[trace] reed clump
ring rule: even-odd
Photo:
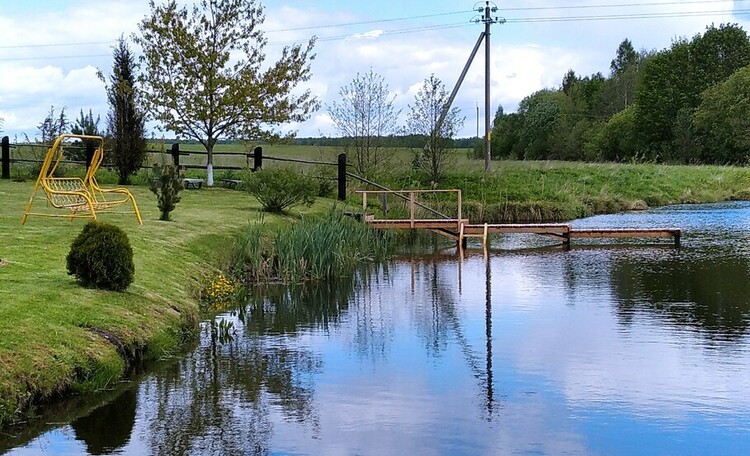
[[[375,230],[363,223],[332,211],[326,218],[305,218],[298,222],[269,233],[262,224],[250,224],[239,233],[235,240],[230,257],[228,270],[237,281],[246,285],[277,283],[292,284],[315,281],[330,280],[349,275],[363,262],[377,261],[385,257],[392,249],[395,244],[390,233]]]

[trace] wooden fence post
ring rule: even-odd
[[[179,145],[178,143],[174,143],[171,147],[171,153],[173,160],[173,164],[177,170],[179,170],[180,164],[180,156]]]
[[[85,147],[86,159],[85,157],[86,170],[88,171],[91,165],[93,158],[94,154],[94,150],[95,150],[93,141],[86,141],[85,143]]]
[[[338,154],[338,200],[345,201],[346,199],[347,177],[346,172],[347,161],[347,157],[345,153]]]
[[[257,171],[261,169],[262,169],[262,162],[263,158],[262,147],[258,146],[254,148],[253,155],[254,158],[253,171]]]
[[[1,142],[2,146],[2,179],[10,179],[10,152],[9,137],[4,135]]]

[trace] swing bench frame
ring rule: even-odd
[[[134,213],[139,225],[143,224],[134,196],[125,188],[103,188],[99,186],[95,176],[103,161],[104,153],[104,139],[99,136],[65,134],[59,136],[48,150],[46,154],[39,174],[20,223],[24,225],[29,215],[49,217],[65,217],[71,220],[75,218],[86,218],[97,219],[97,213],[108,212],[121,212],[113,210],[118,206],[130,202],[133,210],[125,213]],[[91,140],[96,141],[97,145],[83,179],[76,177],[54,177],[55,172],[63,159],[64,141],[69,139]],[[68,211],[64,214],[50,212],[32,212],[32,207],[36,195],[40,188],[44,191],[48,205],[53,208]]]

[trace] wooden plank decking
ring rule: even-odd
[[[682,230],[678,228],[573,228],[570,224],[560,223],[512,224],[471,224],[468,219],[461,217],[461,190],[407,190],[405,191],[361,191],[363,198],[363,210],[365,214],[365,221],[373,227],[381,229],[422,229],[429,230],[458,241],[460,245],[465,245],[466,237],[482,238],[483,245],[487,244],[488,237],[492,234],[507,234],[518,233],[535,234],[555,238],[562,241],[566,245],[570,245],[571,239],[587,238],[591,239],[602,238],[616,239],[637,238],[655,239],[662,238],[672,239],[676,248],[680,246]],[[458,217],[454,219],[448,218],[421,219],[415,218],[415,209],[417,205],[425,207],[416,201],[416,195],[432,192],[457,192],[457,209]],[[367,193],[373,193],[382,195],[394,194],[408,201],[410,212],[410,219],[375,219],[374,215],[367,213]]]

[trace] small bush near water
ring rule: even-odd
[[[263,169],[256,172],[247,174],[243,180],[243,188],[258,199],[262,206],[264,211],[275,213],[279,213],[290,207],[301,204],[312,205],[319,191],[319,186],[315,179],[309,176],[299,173],[291,168],[275,168]]]
[[[263,226],[256,224],[250,225],[237,236],[229,265],[233,275],[239,282],[249,285],[265,283],[299,283],[307,281],[330,280],[340,276],[350,275],[358,265],[364,261],[378,260],[387,254],[392,246],[390,233],[378,231],[343,215],[331,213],[326,219],[305,219],[277,232],[271,237],[265,236]]]
[[[73,275],[85,285],[113,291],[125,291],[133,281],[135,269],[133,259],[133,252],[126,234],[123,230],[114,225],[93,221],[88,223],[74,240],[66,259],[68,274]]]

